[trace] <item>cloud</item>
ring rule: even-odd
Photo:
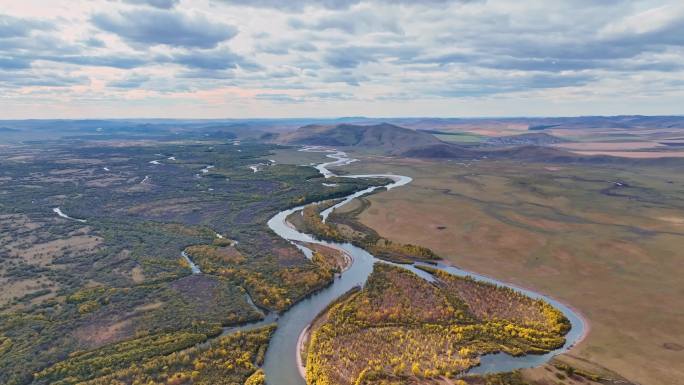
[[[299,103],[303,101],[302,99],[293,97],[291,95],[279,93],[264,93],[255,95],[255,99],[260,100],[265,100],[274,102],[279,103]]]
[[[96,48],[102,48],[106,47],[106,43],[102,40],[95,37],[90,37],[82,41],[83,44],[89,47]]]
[[[271,8],[289,12],[300,11],[308,7],[335,10],[347,9],[358,4],[363,3],[363,0],[294,0],[290,1],[274,0],[216,0],[227,4],[239,6],[246,6],[260,8]],[[421,0],[419,3],[414,0],[368,0],[367,3],[372,3],[404,5],[442,5],[452,3],[471,3],[485,1],[483,0]]]
[[[10,70],[21,69],[25,69],[31,67],[31,61],[25,58],[17,57],[4,57],[0,56],[0,69]]]
[[[25,19],[0,14],[0,39],[20,37],[25,37],[30,35],[33,30],[45,30],[53,28],[53,24],[49,22],[45,21]]]
[[[607,43],[625,47],[647,49],[657,49],[667,45],[684,46],[684,4],[670,4],[629,15],[619,20],[610,23],[600,30],[598,34],[599,38]]]
[[[336,68],[355,68],[362,64],[376,62],[384,60],[400,62],[416,56],[422,51],[420,47],[409,45],[396,45],[392,46],[386,45],[369,45],[361,46],[351,45],[349,46],[340,46],[329,49],[324,55],[324,59],[327,64]]]
[[[380,13],[371,8],[362,8],[336,13],[326,16],[314,21],[310,21],[304,18],[296,18],[290,19],[289,23],[293,28],[314,30],[318,31],[335,30],[351,34],[355,34],[377,32],[388,32],[396,34],[402,34],[403,30],[395,16],[384,13]]]
[[[111,54],[109,55],[92,56],[88,55],[39,55],[34,58],[36,60],[44,60],[56,62],[65,63],[83,66],[108,67],[124,69],[133,69],[150,63],[149,59],[138,56],[121,55]]]
[[[202,69],[198,69],[195,68],[179,72],[176,77],[178,78],[193,79],[207,79],[212,81],[221,79],[219,80],[233,79],[235,75],[233,70],[224,70]]]
[[[256,63],[242,56],[235,53],[227,48],[218,48],[213,50],[193,50],[174,54],[158,59],[161,62],[170,62],[182,65],[191,68],[206,70],[223,70],[240,68],[251,71],[263,68]]]
[[[330,9],[345,9],[360,2],[360,0],[299,0],[295,1],[267,0],[217,0],[227,4],[239,6],[246,6],[260,8],[272,8],[290,12],[302,10],[307,7],[318,7]]]
[[[337,101],[342,100],[353,100],[353,95],[349,93],[343,92],[328,92],[322,91],[324,92],[316,92],[308,93],[305,97],[322,100],[333,100]]]
[[[464,97],[473,97],[529,91],[531,90],[550,89],[570,87],[575,87],[585,85],[595,80],[595,76],[587,74],[560,74],[538,73],[529,73],[525,74],[507,76],[497,75],[490,75],[473,78],[466,80],[449,82],[434,88],[429,92],[436,96],[451,98]]]
[[[132,75],[125,77],[115,81],[110,82],[107,84],[109,87],[120,88],[137,88],[144,84],[150,79],[150,75],[136,74],[132,74]]]
[[[619,20],[609,23],[599,31],[599,35],[604,37],[609,38],[655,34],[665,32],[673,32],[669,29],[678,29],[684,27],[684,4],[670,4],[640,12],[636,14],[632,14]]]
[[[336,101],[351,100],[353,99],[353,95],[349,93],[337,92],[329,92],[324,91],[320,92],[311,92],[300,95],[294,95],[283,93],[260,93],[254,96],[258,100],[270,101],[276,103],[283,103],[287,104],[296,103],[304,103],[310,101]]]
[[[70,74],[62,74],[53,72],[39,73],[26,71],[18,72],[14,71],[10,72],[5,72],[0,70],[0,87],[8,88],[25,87],[64,87],[87,84],[91,81],[85,76]]]
[[[322,80],[327,83],[344,83],[351,86],[360,86],[362,82],[369,81],[367,80],[371,79],[364,75],[358,74],[348,71],[343,71],[335,73],[329,74],[323,76]]]
[[[270,54],[279,55],[286,55],[293,51],[298,52],[314,52],[319,49],[313,44],[307,41],[300,41],[293,39],[276,39],[278,40],[264,41],[258,41],[255,47],[257,51]]]
[[[124,2],[137,5],[146,5],[157,8],[166,9],[170,9],[174,7],[179,4],[180,0],[124,0]]]
[[[238,32],[237,28],[228,24],[212,21],[201,15],[189,15],[181,12],[155,9],[139,9],[115,13],[99,13],[92,17],[93,24],[102,30],[116,34],[125,40],[136,45],[162,45],[197,48],[215,48],[219,43],[233,38]]]
[[[308,103],[340,106],[340,114],[358,114],[349,105],[375,112],[374,106],[393,106],[413,100],[412,105],[432,108],[432,102],[449,108],[460,105],[449,99],[486,100],[516,100],[516,106],[524,106],[520,100],[535,95],[553,111],[552,101],[571,94],[612,101],[634,97],[670,99],[667,105],[680,105],[684,93],[677,79],[684,78],[684,6],[675,1],[631,0],[567,0],[550,2],[494,0],[469,1],[449,0],[285,0],[90,0],[85,8],[70,0],[51,0],[51,10],[9,3],[0,14],[0,72],[3,103],[16,95],[51,95],[56,103],[70,103],[81,98],[106,102],[114,94],[120,106],[136,107],[130,101],[143,99],[149,107],[181,99],[197,106],[210,105],[215,113],[258,113],[263,105],[265,114],[297,114]],[[23,96],[17,105],[31,105],[30,96]],[[34,100],[48,110],[52,108],[42,100]],[[73,103],[63,111],[79,111]],[[56,90],[34,89],[40,87],[63,87]],[[538,103],[530,103],[529,109],[535,111]]]

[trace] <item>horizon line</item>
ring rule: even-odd
[[[0,122],[17,121],[86,121],[91,120],[95,121],[100,120],[106,121],[117,120],[123,121],[130,120],[174,120],[181,121],[185,120],[206,121],[274,121],[279,120],[283,121],[288,120],[337,120],[360,119],[376,120],[393,119],[442,119],[447,120],[460,119],[464,120],[473,119],[542,119],[583,118],[600,117],[607,118],[630,117],[647,117],[651,118],[664,117],[679,117],[684,118],[684,114],[615,114],[601,115],[591,114],[589,115],[521,115],[499,116],[431,116],[427,115],[423,116],[384,116],[380,117],[366,116],[342,116],[320,117],[259,117],[237,118],[226,117],[218,118],[184,117],[124,117],[116,118],[117,117],[68,118],[0,118]]]

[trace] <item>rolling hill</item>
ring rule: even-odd
[[[282,135],[279,139],[280,142],[290,144],[347,147],[353,146],[358,148],[380,150],[386,153],[396,154],[405,152],[413,148],[443,144],[431,134],[409,129],[386,123],[373,125],[364,125],[342,124],[332,126],[314,125],[304,126],[291,133]]]

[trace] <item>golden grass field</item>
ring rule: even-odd
[[[548,294],[578,309],[590,322],[589,336],[569,354],[595,363],[641,385],[684,384],[684,230],[684,175],[670,168],[632,168],[531,164],[492,161],[472,163],[381,158],[375,157],[345,167],[344,172],[390,172],[411,176],[415,180],[407,186],[371,196],[369,208],[360,215],[359,220],[390,240],[427,246],[458,266]]]

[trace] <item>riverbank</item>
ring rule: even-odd
[[[299,372],[302,378],[306,380],[306,368],[305,363],[303,359],[304,349],[309,343],[311,326],[309,325],[301,332],[297,342],[297,364]]]
[[[301,348],[306,339],[306,330],[321,312],[344,293],[356,286],[362,286],[373,269],[373,264],[378,260],[364,250],[349,244],[320,241],[310,235],[299,232],[287,221],[288,216],[304,209],[305,205],[288,210],[282,211],[268,221],[268,225],[278,235],[290,241],[308,242],[342,248],[352,256],[352,266],[331,285],[310,298],[308,302],[302,301],[284,313],[266,356],[264,367],[267,376],[279,378],[279,385],[303,384]],[[394,182],[384,186],[387,190],[410,183],[412,178],[391,174],[340,175],[351,178],[373,177],[388,178]],[[336,161],[317,166],[322,175],[328,177],[337,176],[325,168],[329,165],[344,165],[352,163],[342,151],[325,150],[333,154],[326,155]],[[556,302],[562,307],[561,311],[569,316],[575,334],[584,335],[582,318],[575,316],[571,309]],[[525,364],[525,356],[516,358],[517,366],[528,367],[543,363],[561,351],[554,351],[543,357],[538,356],[533,363]],[[370,193],[381,187],[373,187],[346,197],[337,208],[357,197]],[[569,336],[564,350],[576,343],[575,335]],[[459,270],[460,275],[478,275]],[[286,358],[289,351],[292,356],[289,366]],[[493,281],[498,285],[507,286],[503,282]],[[536,292],[532,297],[544,297]],[[407,266],[413,271],[418,270],[411,266]],[[448,269],[457,269],[454,267],[444,266]]]

